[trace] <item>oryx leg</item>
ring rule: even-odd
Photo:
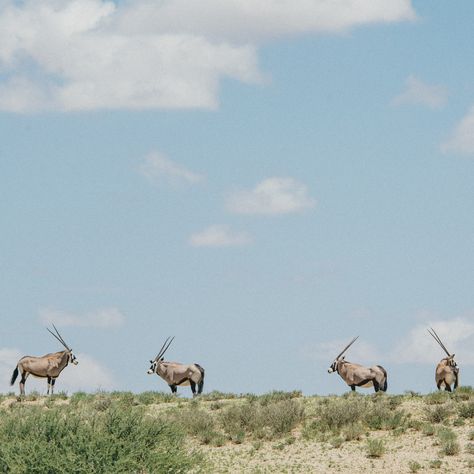
[[[48,376],[47,379],[47,395],[50,395],[51,381],[52,380],[50,376]],[[52,389],[51,392],[52,394]]]
[[[20,395],[25,395],[25,384],[27,377],[28,379],[29,373],[27,372],[21,372],[21,379],[19,384],[20,390]]]
[[[356,388],[356,386],[357,385],[354,384],[350,385],[351,390],[354,392],[355,392]]]
[[[176,394],[177,392],[177,386],[173,384],[170,384],[169,386],[173,394]]]
[[[452,392],[451,387],[448,383],[445,382],[445,391]]]
[[[51,395],[53,395],[54,391],[55,381],[56,383],[56,378],[52,378],[51,383]]]
[[[193,395],[194,398],[197,394],[196,393],[196,384],[192,379],[188,380],[190,381],[190,385]]]
[[[378,392],[380,389],[380,385],[376,379],[374,379],[373,382],[373,384],[375,392]]]

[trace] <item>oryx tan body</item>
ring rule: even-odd
[[[21,377],[19,386],[21,395],[25,395],[25,382],[29,375],[41,378],[47,378],[48,386],[47,394],[53,394],[55,381],[64,369],[70,362],[77,366],[77,360],[69,347],[65,344],[58,332],[59,337],[52,333],[65,347],[66,349],[60,352],[50,353],[40,357],[34,356],[23,356],[18,362],[11,379],[11,385],[13,386],[19,373]]]
[[[376,387],[382,391],[386,390],[386,385],[387,374],[384,368],[377,365],[370,367],[365,367],[361,365],[349,362],[343,358],[338,361],[336,370],[341,377],[345,382],[353,390],[357,387],[367,388]]]
[[[168,338],[163,345],[160,351],[155,359],[150,361],[151,365],[148,374],[156,373],[159,376],[168,384],[173,394],[176,393],[178,386],[190,386],[194,396],[202,393],[205,371],[199,364],[184,364],[176,362],[164,361],[163,356],[174,338]],[[196,386],[199,388],[196,394]]]
[[[359,337],[355,337],[336,358],[328,370],[328,373],[337,372],[345,382],[354,392],[356,387],[368,388],[373,387],[376,392],[380,390],[385,392],[387,389],[387,372],[382,366],[378,365],[367,367],[347,361],[343,355],[347,350],[355,341]]]
[[[454,359],[455,354],[450,354],[434,329],[432,328],[428,331],[430,334],[445,352],[447,356],[438,363],[435,370],[435,380],[437,388],[441,390],[443,387],[445,391],[452,391],[451,386],[453,385],[454,390],[459,386],[459,368]]]

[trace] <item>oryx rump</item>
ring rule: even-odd
[[[65,348],[66,350],[54,353],[50,353],[40,357],[30,356],[25,356],[20,359],[12,375],[10,384],[13,386],[20,372],[21,378],[19,385],[21,395],[25,395],[25,382],[29,375],[41,378],[47,378],[48,386],[47,394],[53,394],[55,382],[58,377],[64,368],[70,363],[77,365],[78,361],[54,325],[53,326],[56,334],[49,329],[47,329]]]
[[[436,387],[441,390],[444,386],[445,391],[452,392],[451,386],[452,384],[454,390],[458,387],[459,379],[459,368],[454,359],[455,354],[450,354],[433,328],[428,331],[429,333],[446,353],[447,357],[442,359],[436,366],[435,375]]]
[[[366,367],[346,361],[343,355],[359,336],[357,336],[350,342],[336,358],[329,368],[327,373],[337,372],[346,383],[351,387],[352,391],[355,391],[356,386],[366,388],[374,386],[375,392],[381,391],[385,392],[387,389],[387,372],[382,366],[378,365],[370,367]]]
[[[194,397],[203,391],[205,371],[198,363],[190,364],[185,364],[174,362],[164,361],[163,356],[175,338],[168,337],[154,360],[150,360],[151,365],[147,373],[151,374],[155,373],[163,379],[170,387],[172,393],[177,393],[177,386],[190,386]],[[196,384],[198,389],[196,393]]]

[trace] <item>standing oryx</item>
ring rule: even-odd
[[[451,392],[451,386],[454,382],[454,390],[458,387],[459,377],[459,368],[454,360],[455,354],[450,354],[433,328],[428,331],[430,334],[445,352],[448,356],[442,359],[437,365],[435,373],[435,379],[437,388],[440,389],[444,386],[445,391]]]
[[[173,394],[177,392],[177,386],[186,386],[190,385],[194,397],[195,396],[203,391],[205,370],[198,364],[189,364],[189,365],[173,362],[164,361],[163,357],[165,353],[174,339],[174,337],[172,338],[168,337],[154,360],[150,360],[151,366],[147,373],[151,374],[155,373],[168,383],[168,384]],[[196,384],[198,387],[198,392],[196,393]]]
[[[384,392],[387,390],[387,372],[383,367],[378,365],[368,368],[346,361],[343,355],[359,336],[357,336],[350,342],[336,358],[328,370],[328,374],[337,371],[342,378],[351,388],[355,392],[355,386],[367,388],[373,386],[376,393],[380,390]]]
[[[56,328],[53,323],[56,334],[52,332],[48,327],[47,330],[64,346],[66,350],[59,352],[47,354],[41,357],[29,356],[25,356],[19,360],[11,378],[11,385],[14,384],[19,373],[21,374],[20,387],[20,394],[25,395],[25,381],[30,374],[36,377],[47,378],[48,386],[47,394],[53,394],[54,387],[56,379],[69,362],[75,365],[79,364],[77,359]]]

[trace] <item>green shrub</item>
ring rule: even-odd
[[[367,456],[371,458],[380,458],[385,452],[385,446],[383,440],[377,439],[368,439],[367,442],[366,448],[367,452]]]
[[[469,418],[474,418],[474,401],[469,401],[471,402],[463,403],[461,404],[458,409],[459,416],[466,419]]]
[[[408,464],[408,465],[410,472],[416,472],[422,468],[422,467],[418,462],[414,461],[410,461]]]
[[[102,473],[163,472],[177,473],[184,472],[203,462],[202,456],[188,451],[184,444],[184,434],[176,427],[164,421],[146,416],[142,410],[127,410],[112,408],[101,411],[89,410],[76,410],[70,406],[55,406],[47,411],[39,407],[24,406],[13,411],[3,412],[0,421],[0,471],[14,474],[25,473]]]
[[[452,395],[448,392],[444,391],[437,391],[429,394],[424,397],[424,400],[426,404],[431,405],[443,404],[450,400],[451,396]]]
[[[432,469],[440,469],[442,465],[442,461],[440,460],[432,460],[431,462],[430,460],[429,467]]]
[[[432,408],[427,408],[425,411],[426,418],[428,422],[435,423],[442,423],[448,419],[452,412],[451,408],[445,405],[437,405]]]
[[[438,432],[438,437],[440,442],[441,450],[442,454],[447,455],[455,455],[459,453],[460,449],[459,443],[457,441],[457,437],[455,433],[451,429],[447,428],[441,428]]]

